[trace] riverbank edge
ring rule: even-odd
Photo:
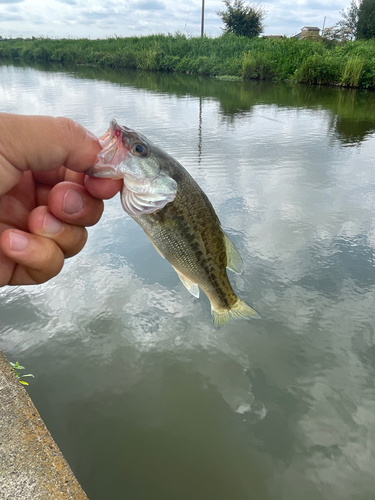
[[[51,39],[47,38],[15,39],[0,39],[0,60],[32,62],[49,62],[81,64],[102,67],[139,69],[140,70],[210,76],[222,79],[247,79],[277,81],[289,81],[317,85],[326,85],[375,90],[375,40],[363,41],[349,41],[342,44],[323,39],[305,39],[289,38],[277,39],[240,37],[233,35],[223,35],[217,38],[199,37],[188,37],[178,33],[174,35],[155,35],[123,38],[117,37],[96,40],[84,39]]]
[[[38,499],[71,500],[88,500],[88,499],[44,423],[26,391],[15,375],[1,350],[0,351],[0,405],[1,409],[0,436],[1,447],[0,454],[0,497],[5,500],[34,500]]]

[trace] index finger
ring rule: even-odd
[[[24,171],[30,170],[34,172],[41,171],[54,171],[63,165],[68,169],[78,172],[83,172],[93,165],[97,154],[102,150],[97,138],[83,127],[69,118],[57,118],[45,116],[25,116],[0,113],[0,195],[5,193],[18,182]]]

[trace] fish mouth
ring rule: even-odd
[[[129,153],[129,148],[127,144],[124,144],[123,135],[124,129],[118,124],[116,120],[112,119],[110,123],[110,126],[104,135],[99,138],[99,141],[103,149],[97,156],[95,164],[86,171],[85,174],[94,177],[117,179],[122,178],[123,174],[119,168],[121,163],[125,161]]]

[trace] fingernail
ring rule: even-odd
[[[63,205],[63,211],[68,214],[72,215],[78,213],[83,207],[83,199],[81,195],[76,191],[72,189],[69,189],[65,195]]]
[[[29,243],[29,239],[25,236],[24,235],[17,232],[11,232],[9,236],[10,242],[10,246],[11,250],[16,251],[22,251],[26,249]]]
[[[62,229],[63,225],[63,223],[59,220],[49,213],[46,213],[43,224],[43,228],[44,232],[51,234],[57,234]]]

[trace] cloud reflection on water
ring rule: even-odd
[[[143,88],[139,75],[112,82],[78,78],[76,74],[47,73],[28,69],[0,66],[1,111],[59,114],[73,117],[98,134],[103,132],[112,116],[124,121],[176,156],[190,171],[210,197],[226,229],[240,250],[245,266],[244,274],[230,277],[236,292],[262,312],[261,322],[233,322],[218,333],[212,328],[208,300],[190,297],[169,265],[156,253],[141,230],[122,211],[118,198],[107,203],[102,223],[91,229],[88,245],[82,254],[68,262],[62,274],[42,287],[2,289],[2,347],[11,354],[27,356],[39,381],[32,390],[50,423],[61,411],[68,426],[54,429],[63,446],[73,434],[75,443],[65,447],[84,478],[105,465],[99,460],[107,440],[100,440],[89,471],[85,470],[85,443],[89,448],[93,434],[85,434],[85,425],[94,432],[112,425],[126,442],[122,417],[138,437],[129,448],[135,455],[139,446],[151,456],[155,448],[141,439],[153,425],[152,443],[168,442],[172,451],[165,453],[163,465],[174,456],[173,441],[178,434],[184,447],[196,432],[192,454],[216,449],[231,456],[221,487],[243,500],[257,483],[246,475],[259,459],[259,491],[262,499],[352,499],[357,489],[364,499],[375,487],[375,437],[373,432],[374,322],[375,177],[373,123],[366,120],[374,97],[348,93],[304,87],[210,83],[202,87],[203,99],[198,99],[199,86],[184,94],[184,79],[178,88],[164,77],[148,75]],[[354,118],[361,125],[344,134],[341,118],[357,106]],[[226,422],[203,439],[211,421]],[[201,152],[197,152],[200,103],[201,107]],[[176,498],[162,487],[159,498]],[[187,465],[179,455],[177,470]],[[91,413],[99,412],[100,423]]]

